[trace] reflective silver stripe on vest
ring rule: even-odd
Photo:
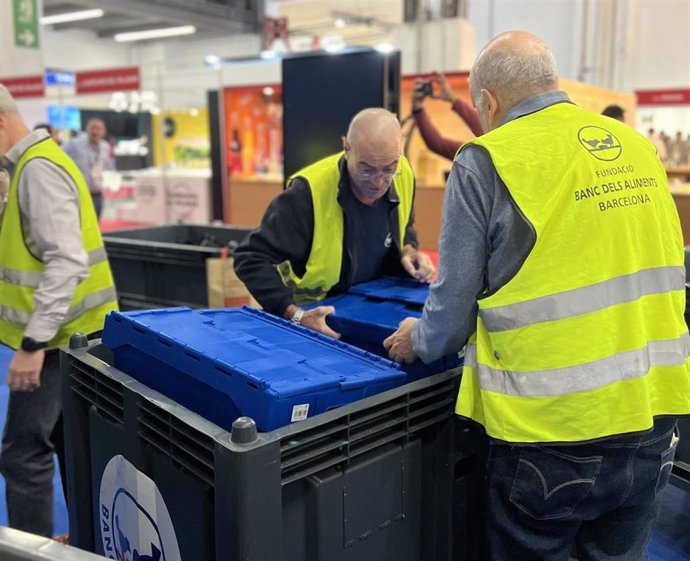
[[[22,286],[28,288],[36,288],[39,286],[43,273],[39,271],[23,271],[0,266],[0,280],[7,283]],[[107,260],[107,254],[104,247],[100,247],[88,253],[88,266],[91,267]]]
[[[30,318],[31,314],[27,312],[23,312],[9,307],[4,306],[0,306],[0,317],[5,320],[12,323],[23,326],[27,325]]]
[[[102,246],[93,250],[88,253],[88,266],[90,267],[101,263],[107,260],[107,254],[105,248]]]
[[[69,309],[64,319],[63,323],[67,323],[75,319],[89,310],[100,306],[109,302],[115,302],[117,298],[116,292],[113,286],[100,291],[89,294],[82,299],[79,303]],[[31,313],[17,310],[6,306],[0,306],[0,317],[12,323],[23,326],[27,325],[31,317]]]
[[[685,269],[681,266],[670,266],[644,270],[587,286],[518,303],[486,309],[480,309],[480,315],[486,328],[490,332],[506,331],[538,323],[563,319],[603,309],[610,306],[636,300],[643,296],[668,292],[676,290],[683,290],[685,286]]]
[[[74,306],[70,308],[63,323],[67,323],[73,320],[83,314],[90,309],[98,307],[109,302],[113,302],[117,300],[117,294],[114,287],[109,287],[100,291],[88,294],[78,303]]]
[[[32,288],[36,288],[39,285],[43,272],[27,271],[22,271],[5,267],[0,267],[0,279],[5,283]]]
[[[623,380],[639,378],[647,374],[652,367],[684,365],[690,353],[690,335],[686,332],[677,339],[652,341],[644,348],[620,353],[600,360],[574,366],[543,371],[517,372],[494,369],[486,365],[477,363],[477,354],[476,345],[468,345],[464,365],[477,369],[481,389],[514,397],[535,397],[564,395],[582,391],[593,390]]]

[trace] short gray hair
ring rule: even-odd
[[[4,85],[0,84],[0,113],[18,113],[18,108],[14,99],[8,89]]]
[[[510,107],[535,94],[557,88],[558,84],[558,73],[555,58],[544,42],[535,38],[538,42],[535,48],[520,51],[499,46],[491,48],[491,44],[480,53],[470,73],[470,92],[473,102],[477,105],[481,103],[481,90],[486,89],[503,98]]]

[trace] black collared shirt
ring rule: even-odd
[[[281,316],[289,305],[294,303],[292,289],[284,285],[275,267],[288,259],[298,277],[304,274],[311,249],[314,227],[313,204],[310,187],[304,179],[296,178],[291,186],[272,201],[263,217],[261,226],[250,234],[234,252],[235,271],[256,299],[266,311]],[[401,246],[408,244],[417,247],[417,239],[413,225],[415,217],[411,214],[402,244],[397,240],[399,228],[396,209],[400,201],[394,189],[390,189],[376,204],[370,207],[362,204],[351,191],[345,160],[341,158],[338,191],[338,201],[344,213],[343,259],[338,283],[329,291],[329,296],[345,292],[354,284],[375,279],[382,275],[406,275],[400,264]]]

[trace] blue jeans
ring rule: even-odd
[[[579,561],[643,561],[647,559],[646,548],[659,511],[661,492],[669,480],[676,443],[671,443],[677,419],[657,419],[653,431],[633,436],[622,436],[582,445],[540,446],[515,446],[491,440],[487,475],[488,491],[485,545],[487,549],[484,559],[492,561],[568,561],[571,552],[576,552]]]

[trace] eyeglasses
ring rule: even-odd
[[[385,182],[390,182],[397,178],[401,176],[400,172],[389,173],[385,173],[378,171],[374,172],[366,171],[358,171],[356,174],[359,179],[365,181],[370,181],[375,179],[379,177],[383,178]]]

